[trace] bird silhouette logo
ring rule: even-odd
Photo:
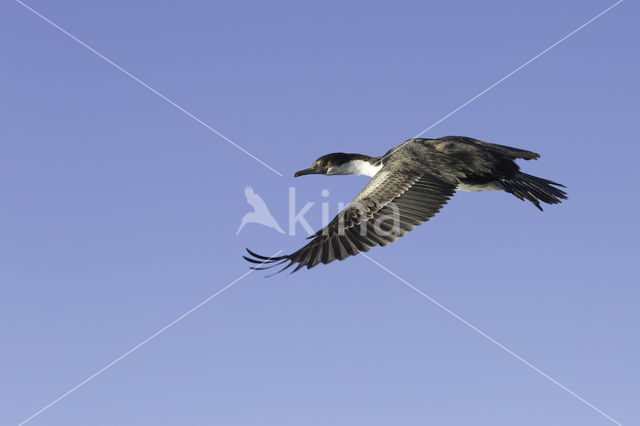
[[[284,234],[285,232],[279,225],[276,220],[272,215],[263,199],[254,191],[252,187],[246,186],[244,192],[247,203],[253,207],[253,211],[249,212],[242,218],[241,223],[236,233],[237,236],[244,226],[249,223],[257,223],[270,228],[274,229],[280,233]]]

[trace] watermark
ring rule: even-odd
[[[244,188],[244,192],[247,203],[253,207],[253,211],[249,212],[243,216],[239,227],[236,233],[237,236],[247,223],[256,223],[273,229],[280,233],[284,234],[285,232],[279,225],[278,223],[271,213],[263,199],[254,191],[252,187],[248,186]]]
[[[370,199],[357,200],[347,203],[339,201],[332,210],[331,202],[327,200],[330,194],[329,189],[324,189],[319,193],[324,200],[320,202],[321,222],[321,228],[316,233],[306,217],[314,213],[317,202],[309,201],[299,207],[296,198],[296,187],[288,187],[288,215],[287,220],[282,222],[288,225],[286,233],[267,205],[267,202],[250,186],[243,188],[246,202],[254,209],[244,215],[236,232],[236,236],[249,224],[256,224],[264,226],[282,234],[295,237],[300,228],[308,235],[344,235],[348,229],[351,234],[356,233],[363,238],[373,233],[377,236],[386,237],[403,234],[403,223],[406,227],[406,217],[404,220],[400,209],[393,201],[377,202]]]

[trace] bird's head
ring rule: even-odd
[[[378,166],[374,166],[375,158],[360,154],[338,153],[331,153],[318,158],[309,168],[295,172],[294,177],[311,174],[335,175],[358,174],[372,175],[370,169]]]

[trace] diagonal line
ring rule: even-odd
[[[535,371],[573,396],[616,424],[622,426],[618,421],[611,417],[591,403],[532,364],[475,326],[428,295],[381,264],[369,256],[365,253],[360,253],[365,257],[382,269],[428,300],[433,303],[458,320],[508,353]]]
[[[548,47],[526,62],[518,67],[514,70],[497,81],[484,90],[473,97],[450,112],[443,117],[420,132],[413,138],[419,137],[459,111],[513,75],[540,57],[590,24],[623,2],[625,0],[618,0],[618,1],[565,36],[552,45]]]
[[[20,0],[15,1],[36,15],[96,55],[144,87],[170,104],[200,124],[228,142],[235,147],[261,164],[280,176],[284,176],[280,172],[255,156],[241,146],[234,142],[223,134],[206,123],[179,105],[144,82],[90,46],[79,39],[44,16]]]
[[[17,425],[22,426],[65,398],[78,389],[119,362],[162,333],[219,295],[256,270],[251,269],[240,276],[216,292],[205,299],[177,318],[118,357],[93,374],[88,377],[30,416]],[[270,257],[273,257],[279,254],[283,250],[280,250]],[[263,262],[257,266],[265,263]]]

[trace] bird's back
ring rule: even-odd
[[[384,163],[396,163],[401,164],[403,169],[408,170],[414,169],[434,175],[445,181],[453,183],[470,179],[479,181],[492,180],[499,176],[509,176],[518,171],[519,167],[514,160],[518,158],[527,159],[534,159],[540,157],[536,153],[516,148],[485,142],[471,138],[459,136],[448,136],[443,138],[433,139],[416,138],[408,140],[389,151],[383,158]]]

